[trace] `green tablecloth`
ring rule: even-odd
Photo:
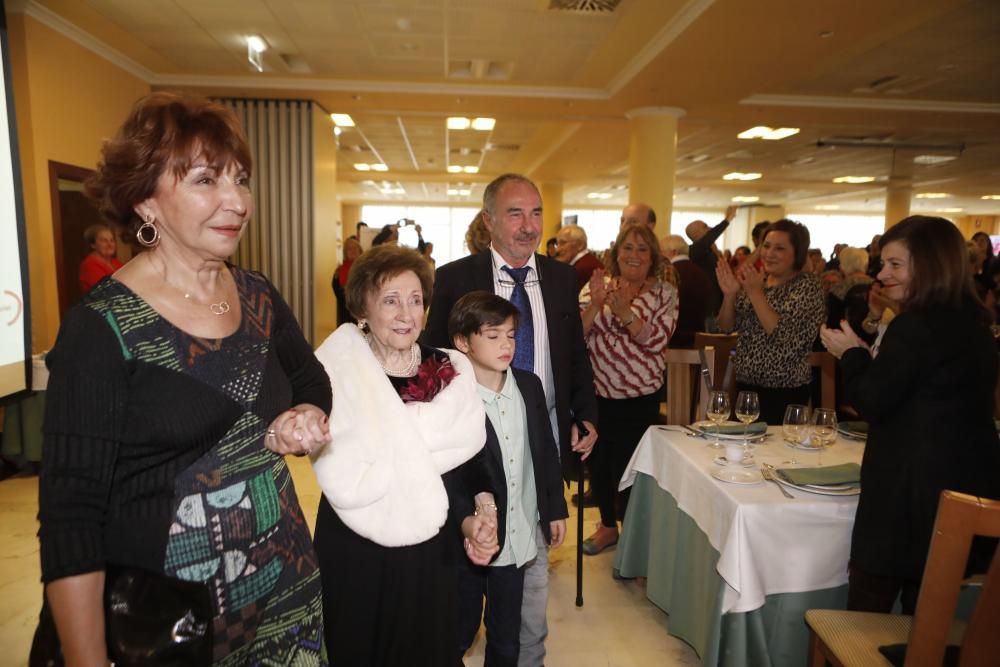
[[[42,428],[45,406],[45,392],[37,392],[18,402],[6,405],[4,411],[2,442],[0,442],[0,455],[14,462],[40,462],[42,450]]]
[[[845,608],[847,586],[804,593],[768,595],[764,607],[748,613],[721,614],[722,579],[716,570],[719,555],[691,517],[680,510],[672,496],[658,486],[655,479],[639,472],[633,486],[621,538],[617,547],[615,567],[623,577],[647,576],[647,597],[669,615],[669,632],[689,643],[700,656],[704,665],[730,667],[801,667],[807,663],[808,632],[803,619],[805,610],[811,608]]]

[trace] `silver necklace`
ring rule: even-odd
[[[158,271],[161,275],[164,282],[176,291],[183,294],[184,298],[197,304],[208,308],[213,315],[221,316],[231,311],[231,307],[227,300],[223,299],[218,302],[212,303],[206,303],[193,298],[190,293],[180,289],[174,285],[167,279],[165,270],[157,268]],[[152,258],[149,258],[147,252],[147,257],[152,265]]]
[[[388,375],[396,377],[412,377],[415,373],[420,364],[421,356],[418,343],[413,343],[410,349],[410,359],[407,365],[402,369],[395,369],[391,368],[380,358],[372,344],[372,339],[371,334],[365,334],[365,339],[372,351],[382,370]]]

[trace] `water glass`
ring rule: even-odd
[[[756,421],[760,414],[760,408],[759,397],[757,393],[752,391],[740,391],[737,397],[736,408],[735,413],[737,418],[744,426],[744,449],[748,449],[748,425]]]
[[[721,448],[719,440],[719,431],[722,423],[727,420],[730,414],[730,404],[728,392],[724,391],[712,391],[709,397],[706,414],[709,420],[715,424],[716,428],[715,441],[712,445],[715,448]]]
[[[784,440],[793,445],[801,446],[805,443],[809,435],[811,414],[808,406],[799,404],[788,404],[786,408],[784,415],[782,427]]]
[[[829,446],[836,440],[837,434],[837,419],[835,410],[828,408],[818,408],[814,410],[813,427],[811,437],[812,444],[816,446],[819,453],[819,459],[818,464],[822,467],[822,453],[823,449]]]

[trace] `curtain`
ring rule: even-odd
[[[273,282],[290,307],[307,339],[312,343],[313,319],[313,167],[312,102],[301,100],[222,99],[218,101],[233,109],[245,129],[253,161],[251,184],[255,206],[255,212],[232,261],[238,266],[262,272]]]

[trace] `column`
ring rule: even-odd
[[[540,187],[543,207],[543,222],[542,233],[539,244],[539,252],[544,255],[546,251],[546,243],[550,238],[554,238],[562,224],[563,200],[563,185],[560,181],[555,183],[541,183]]]
[[[886,230],[911,214],[910,210],[912,195],[913,158],[916,152],[909,150],[894,150],[890,175],[886,191],[885,220],[885,226]]]
[[[661,238],[669,233],[675,176],[678,119],[685,114],[685,110],[675,107],[641,107],[625,113],[630,122],[629,181],[629,203],[645,203],[651,206],[657,214],[656,235]]]

